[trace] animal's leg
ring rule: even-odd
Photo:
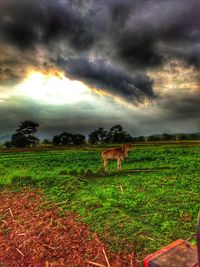
[[[120,172],[122,168],[122,160],[120,160]]]
[[[121,168],[121,160],[119,159],[117,159],[117,168],[119,172]]]
[[[108,166],[108,160],[104,159],[104,168],[105,172],[107,172]]]
[[[104,169],[105,172],[106,170],[106,161],[107,160],[103,159]]]

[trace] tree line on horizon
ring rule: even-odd
[[[51,144],[56,146],[63,145],[82,145],[87,143],[92,144],[115,144],[137,142],[145,142],[168,141],[173,141],[196,140],[200,140],[200,134],[196,133],[186,134],[168,134],[166,133],[147,136],[143,136],[133,137],[123,129],[121,125],[118,124],[111,127],[109,131],[105,130],[101,127],[92,131],[88,136],[88,140],[85,135],[79,133],[77,134],[73,134],[68,132],[64,132],[58,135],[53,136],[52,140],[44,139],[42,144]],[[15,133],[11,137],[11,141],[5,141],[4,146],[8,148],[15,147],[33,147],[39,145],[41,141],[34,135],[38,132],[39,124],[35,122],[26,120],[21,122],[18,128]]]

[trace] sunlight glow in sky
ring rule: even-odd
[[[83,83],[79,81],[67,79],[61,72],[59,75],[50,75],[52,74],[47,75],[39,72],[31,72],[25,80],[16,87],[17,91],[21,94],[27,97],[45,104],[58,105],[77,103],[81,101],[87,100],[90,98],[90,94],[91,90]]]

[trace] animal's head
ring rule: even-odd
[[[126,144],[124,145],[125,157],[127,157],[130,150],[132,146],[131,144]]]

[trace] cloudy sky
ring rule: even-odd
[[[16,130],[20,122],[24,120],[32,120],[40,124],[40,136],[49,136],[66,131],[86,134],[101,126],[107,129],[116,124],[120,124],[134,136],[158,133],[196,132],[200,130],[200,18],[199,14],[200,6],[200,0],[67,0],[0,0],[0,136],[11,133]]]

